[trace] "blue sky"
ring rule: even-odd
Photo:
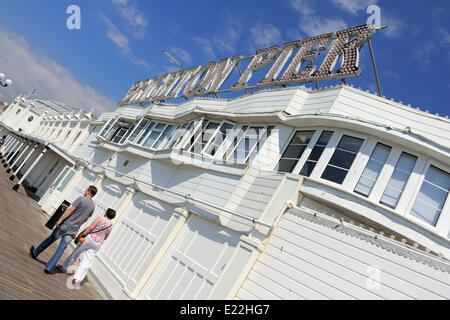
[[[373,40],[376,61],[380,76],[383,95],[432,113],[449,115],[450,87],[450,2],[446,0],[418,1],[346,0],[208,1],[78,0],[18,0],[12,1],[0,0],[0,70],[14,81],[13,86],[0,89],[1,98],[9,102],[19,94],[26,94],[37,86],[38,90],[32,97],[60,101],[89,110],[93,108],[98,113],[116,108],[118,102],[125,94],[133,82],[153,77],[175,70],[176,66],[161,52],[166,49],[186,67],[203,64],[239,54],[246,56],[254,54],[255,50],[329,32],[365,24],[368,17],[366,9],[369,4],[377,4],[381,9],[381,23],[390,27],[377,33]],[[368,49],[365,45],[361,58],[362,76],[347,81],[357,87],[375,92],[376,85]],[[77,4],[81,10],[81,30],[70,30],[66,28],[67,6]],[[337,82],[323,82],[320,86],[328,86]]]

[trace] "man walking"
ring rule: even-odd
[[[46,238],[36,249],[32,245],[30,249],[30,254],[33,259],[36,259],[39,254],[56,241],[61,238],[61,240],[58,248],[51,259],[47,263],[44,270],[45,274],[50,274],[53,270],[68,245],[76,236],[80,227],[92,216],[95,206],[92,198],[97,194],[97,188],[94,186],[90,186],[86,190],[83,196],[74,201],[71,206],[58,221],[55,228],[48,238]]]

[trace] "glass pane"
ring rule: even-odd
[[[354,153],[350,153],[346,151],[337,149],[336,150],[334,154],[329,163],[330,164],[336,166],[340,168],[346,169],[348,170],[351,166],[356,156]]]
[[[247,126],[243,126],[243,127],[239,129],[239,131],[236,135],[231,146],[230,146],[226,152],[223,157],[223,160],[227,160],[230,156],[234,150],[238,142],[244,134],[247,129]],[[232,160],[234,159],[229,159]]]
[[[308,160],[318,161],[320,158],[322,154],[325,149],[325,147],[316,145],[311,152],[310,156],[309,156]]]
[[[329,163],[323,173],[321,178],[340,184],[342,184],[360,149],[363,143],[363,139],[356,138],[348,136],[343,136]]]
[[[348,171],[346,170],[330,166],[327,166],[323,173],[321,178],[324,179],[340,184],[342,184],[345,179],[346,176]]]
[[[248,158],[247,157],[246,163],[248,163],[252,162],[259,152],[263,146],[268,137],[271,135],[272,131],[274,128],[274,126],[269,126],[266,131],[261,131],[260,134],[260,138],[255,147]]]
[[[317,163],[318,162],[307,161],[303,167],[300,173],[300,175],[304,176],[309,177],[314,169]]]
[[[363,141],[362,139],[352,137],[348,136],[344,136],[338,146],[339,149],[341,149],[356,153],[358,153]]]
[[[395,208],[402,194],[404,187],[405,187],[413,168],[416,160],[416,157],[403,152],[394,170],[393,174],[383,195],[380,201],[380,203],[384,204],[390,207]]]
[[[291,141],[290,144],[308,144],[310,141],[315,131],[297,131]]]
[[[112,142],[117,143],[120,141],[127,131],[127,129],[125,128],[121,128],[115,136],[113,140],[112,141]]]
[[[307,160],[300,173],[300,175],[302,175],[308,177],[310,176],[316,165],[327,145],[330,139],[333,134],[333,132],[329,131],[324,131],[321,135],[315,146],[311,152]]]
[[[131,135],[129,139],[130,142],[134,142],[137,137],[142,131],[144,128],[149,122],[148,120],[144,119],[139,123],[139,125],[137,127]]]
[[[367,197],[370,193],[372,189],[374,184],[375,184],[375,180],[367,178],[368,177],[361,176],[361,177],[354,191],[357,193]]]
[[[427,173],[425,179],[425,180],[430,182],[442,188],[447,191],[450,190],[450,175],[444,171],[437,168],[433,166],[430,166],[430,168]]]
[[[303,153],[307,147],[311,139],[315,132],[316,131],[297,131],[286,149],[283,154],[280,160],[278,167],[278,171],[283,172],[292,172],[296,166],[290,166],[286,167],[286,165],[280,163],[284,160],[295,160],[296,163],[301,157]],[[292,171],[284,171],[288,168]],[[287,161],[291,164],[293,161]]]
[[[381,144],[377,144],[361,177],[354,191],[364,196],[368,197],[388,157],[391,149],[391,147]]]
[[[210,144],[209,148],[206,152],[207,154],[214,155],[215,154],[217,150],[225,140],[228,133],[228,135],[232,134],[232,130],[235,126],[227,123],[225,123],[220,127],[219,131],[214,138]]]
[[[164,147],[164,144],[166,144],[165,140],[167,139],[174,130],[174,126],[172,125],[168,125],[161,136],[160,137],[156,143],[155,142],[154,148],[163,147]]]
[[[279,161],[278,168],[278,172],[280,172],[291,173],[294,169],[297,163],[297,160],[288,160],[282,159]]]
[[[64,173],[60,174],[56,181],[53,183],[53,187],[57,187],[61,181],[65,176],[66,175],[68,170],[70,169],[66,167],[63,172]]]
[[[75,173],[75,172],[71,170],[67,175],[60,185],[57,189],[59,191],[63,191],[66,186],[71,180]]]
[[[416,201],[411,211],[411,215],[415,216],[416,217],[433,226],[436,226],[439,216],[440,216],[441,210],[435,208],[423,202],[416,200]]]
[[[146,126],[143,133],[142,134],[137,143],[138,144],[140,145],[146,138],[149,132],[152,130],[156,123],[152,122],[151,122],[146,125]]]
[[[160,135],[161,133],[157,131],[152,131],[151,133],[143,145],[144,147],[151,148]]]
[[[430,166],[415,202],[411,211],[411,215],[415,216],[428,223],[435,226],[439,218],[442,209],[448,196],[450,187],[450,175],[447,173],[435,167]]]

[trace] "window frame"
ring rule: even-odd
[[[137,123],[133,130],[127,138],[125,142],[123,143],[128,143],[135,144],[138,140],[138,139],[146,127],[151,121],[150,119],[143,117]],[[139,127],[140,125],[144,120],[148,122],[147,123],[136,136],[134,139],[134,141],[131,141],[130,138]]]
[[[253,151],[256,147],[261,138],[262,137],[258,137],[257,142],[249,151],[248,154],[243,162],[235,162],[230,160],[230,159],[234,154],[237,148],[240,144],[242,140],[246,137],[246,135],[251,128],[258,127],[262,127],[262,134],[266,134],[267,130],[268,127],[272,126],[276,127],[276,125],[270,124],[243,124],[245,125],[241,126],[237,132],[244,126],[247,126],[247,128],[236,144],[233,148],[229,155],[226,159],[225,162],[250,165],[248,164],[251,164],[247,162],[249,158]],[[233,140],[236,136],[236,134],[233,134]],[[225,150],[224,154],[228,152],[228,150],[229,149]]]
[[[212,158],[217,159],[222,157],[224,143],[229,139],[230,135],[226,135],[224,140],[222,142],[218,147],[214,155],[212,155],[206,152],[209,148],[212,143],[216,138],[223,124],[228,124],[232,126],[231,130],[234,132],[237,126],[237,124],[227,120],[224,120],[220,122],[218,127],[213,134],[203,149],[202,148],[201,154]]]
[[[206,123],[205,124],[205,128],[203,128],[203,123],[200,133],[189,147],[189,150],[185,150],[186,152],[190,152],[191,153],[205,155],[212,158],[214,156],[209,155],[205,153],[204,152],[212,139],[220,128],[223,121],[210,120],[205,118]],[[199,153],[193,152],[195,151],[190,151],[191,148],[199,142],[200,139],[202,139],[202,135],[207,128],[210,123],[218,123],[218,127],[216,128],[211,136],[205,145]]]
[[[436,224],[436,227],[416,217],[411,214],[412,207],[413,207],[425,179],[425,177],[430,167],[433,166],[445,172],[450,173],[450,167],[433,159],[427,159],[420,176],[416,183],[414,190],[411,194],[412,195],[407,204],[404,216],[420,225],[430,229],[446,238],[450,228],[450,192],[448,195],[445,202],[440,215]]]
[[[143,133],[142,134],[140,138],[138,140],[142,139],[142,142],[139,144],[138,145],[146,149],[157,150],[153,148],[153,147],[164,132],[169,125],[169,124],[156,121],[151,121],[150,122],[146,127],[150,125],[152,122],[156,123],[155,124],[152,128],[146,135],[145,137],[142,138],[142,137]],[[155,140],[151,146],[144,146],[144,145],[150,137],[150,135],[154,132],[158,132],[159,130],[159,134],[158,136]],[[157,126],[160,125],[160,124],[165,126],[161,129],[156,129]],[[143,129],[143,131],[144,133],[145,129]]]

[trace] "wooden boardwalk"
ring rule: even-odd
[[[46,263],[56,250],[59,240],[40,254],[37,260],[33,260],[28,253],[31,245],[37,246],[52,232],[44,226],[47,220],[37,203],[26,195],[22,186],[17,193],[12,190],[13,183],[9,180],[4,168],[0,165],[0,290],[0,300],[103,300],[107,298],[89,274],[79,289],[69,289],[66,284],[70,276],[66,274],[58,273],[48,275],[43,272]],[[59,263],[72,252],[73,248],[69,245]]]

